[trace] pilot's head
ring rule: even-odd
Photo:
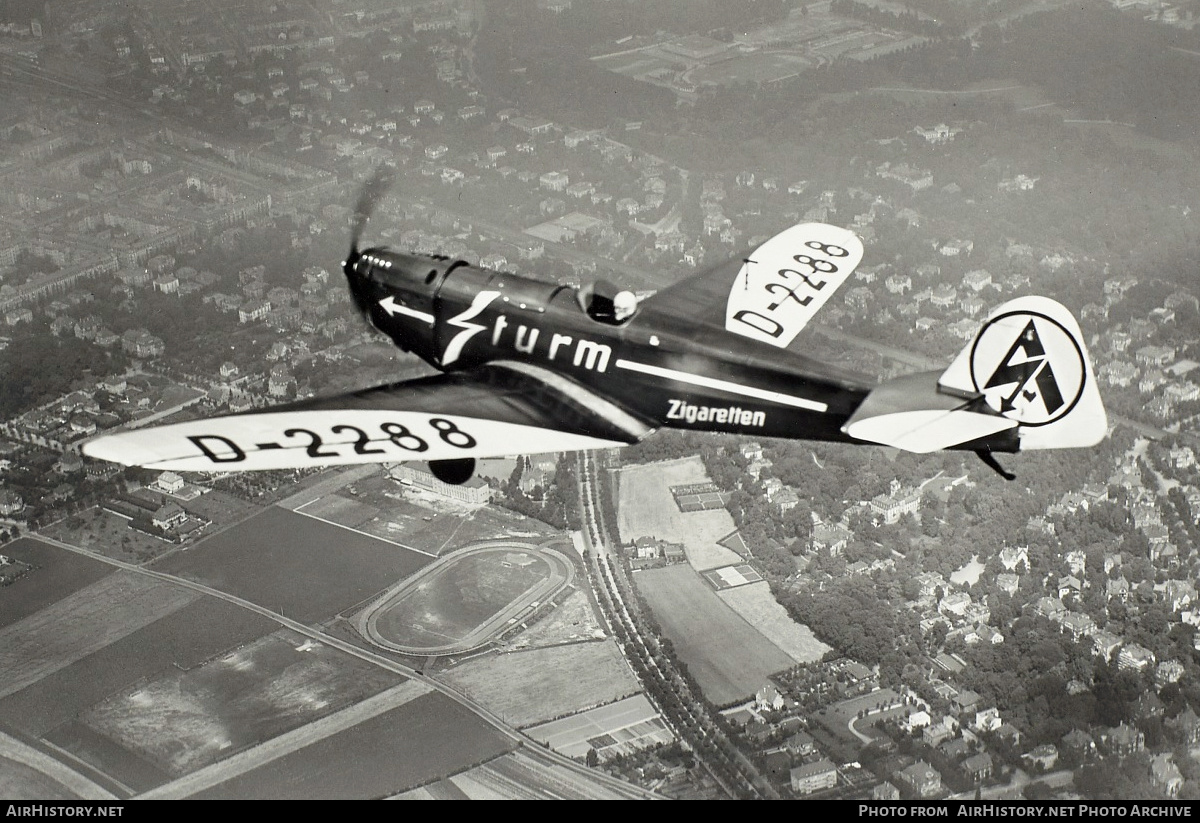
[[[613,302],[614,318],[616,322],[622,322],[630,317],[635,313],[638,303],[636,296],[630,290],[621,290],[614,295]]]

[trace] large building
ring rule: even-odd
[[[791,789],[798,794],[810,794],[825,788],[831,788],[837,785],[837,771],[835,766],[830,760],[823,758],[816,762],[793,768],[790,773]]]
[[[478,476],[473,477],[460,485],[448,484],[435,477],[425,461],[395,464],[389,467],[388,472],[390,477],[402,483],[452,499],[474,504],[481,504],[489,502],[491,498],[491,488]]]

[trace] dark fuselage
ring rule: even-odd
[[[623,324],[595,318],[587,310],[588,291],[453,262],[380,250],[368,250],[349,273],[356,300],[374,325],[400,345],[443,371],[467,369],[498,360],[521,361],[552,370],[617,403],[651,427],[665,426],[771,437],[849,440],[839,429],[867,395],[870,386],[834,372],[814,360],[678,316],[648,300]]]

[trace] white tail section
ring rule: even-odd
[[[1021,450],[1095,446],[1107,434],[1108,422],[1079,324],[1066,308],[1052,299],[1028,295],[1008,302],[993,311],[969,345],[963,350],[938,380],[939,390],[964,396],[983,395],[991,408],[1018,424]]]

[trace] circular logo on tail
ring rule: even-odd
[[[1085,357],[1077,340],[1062,324],[1042,314],[1022,311],[998,316],[990,320],[976,337],[970,358],[971,376],[976,390],[983,393],[990,407],[1025,426],[1040,426],[1052,423],[1070,412],[1082,395],[1086,377]]]

